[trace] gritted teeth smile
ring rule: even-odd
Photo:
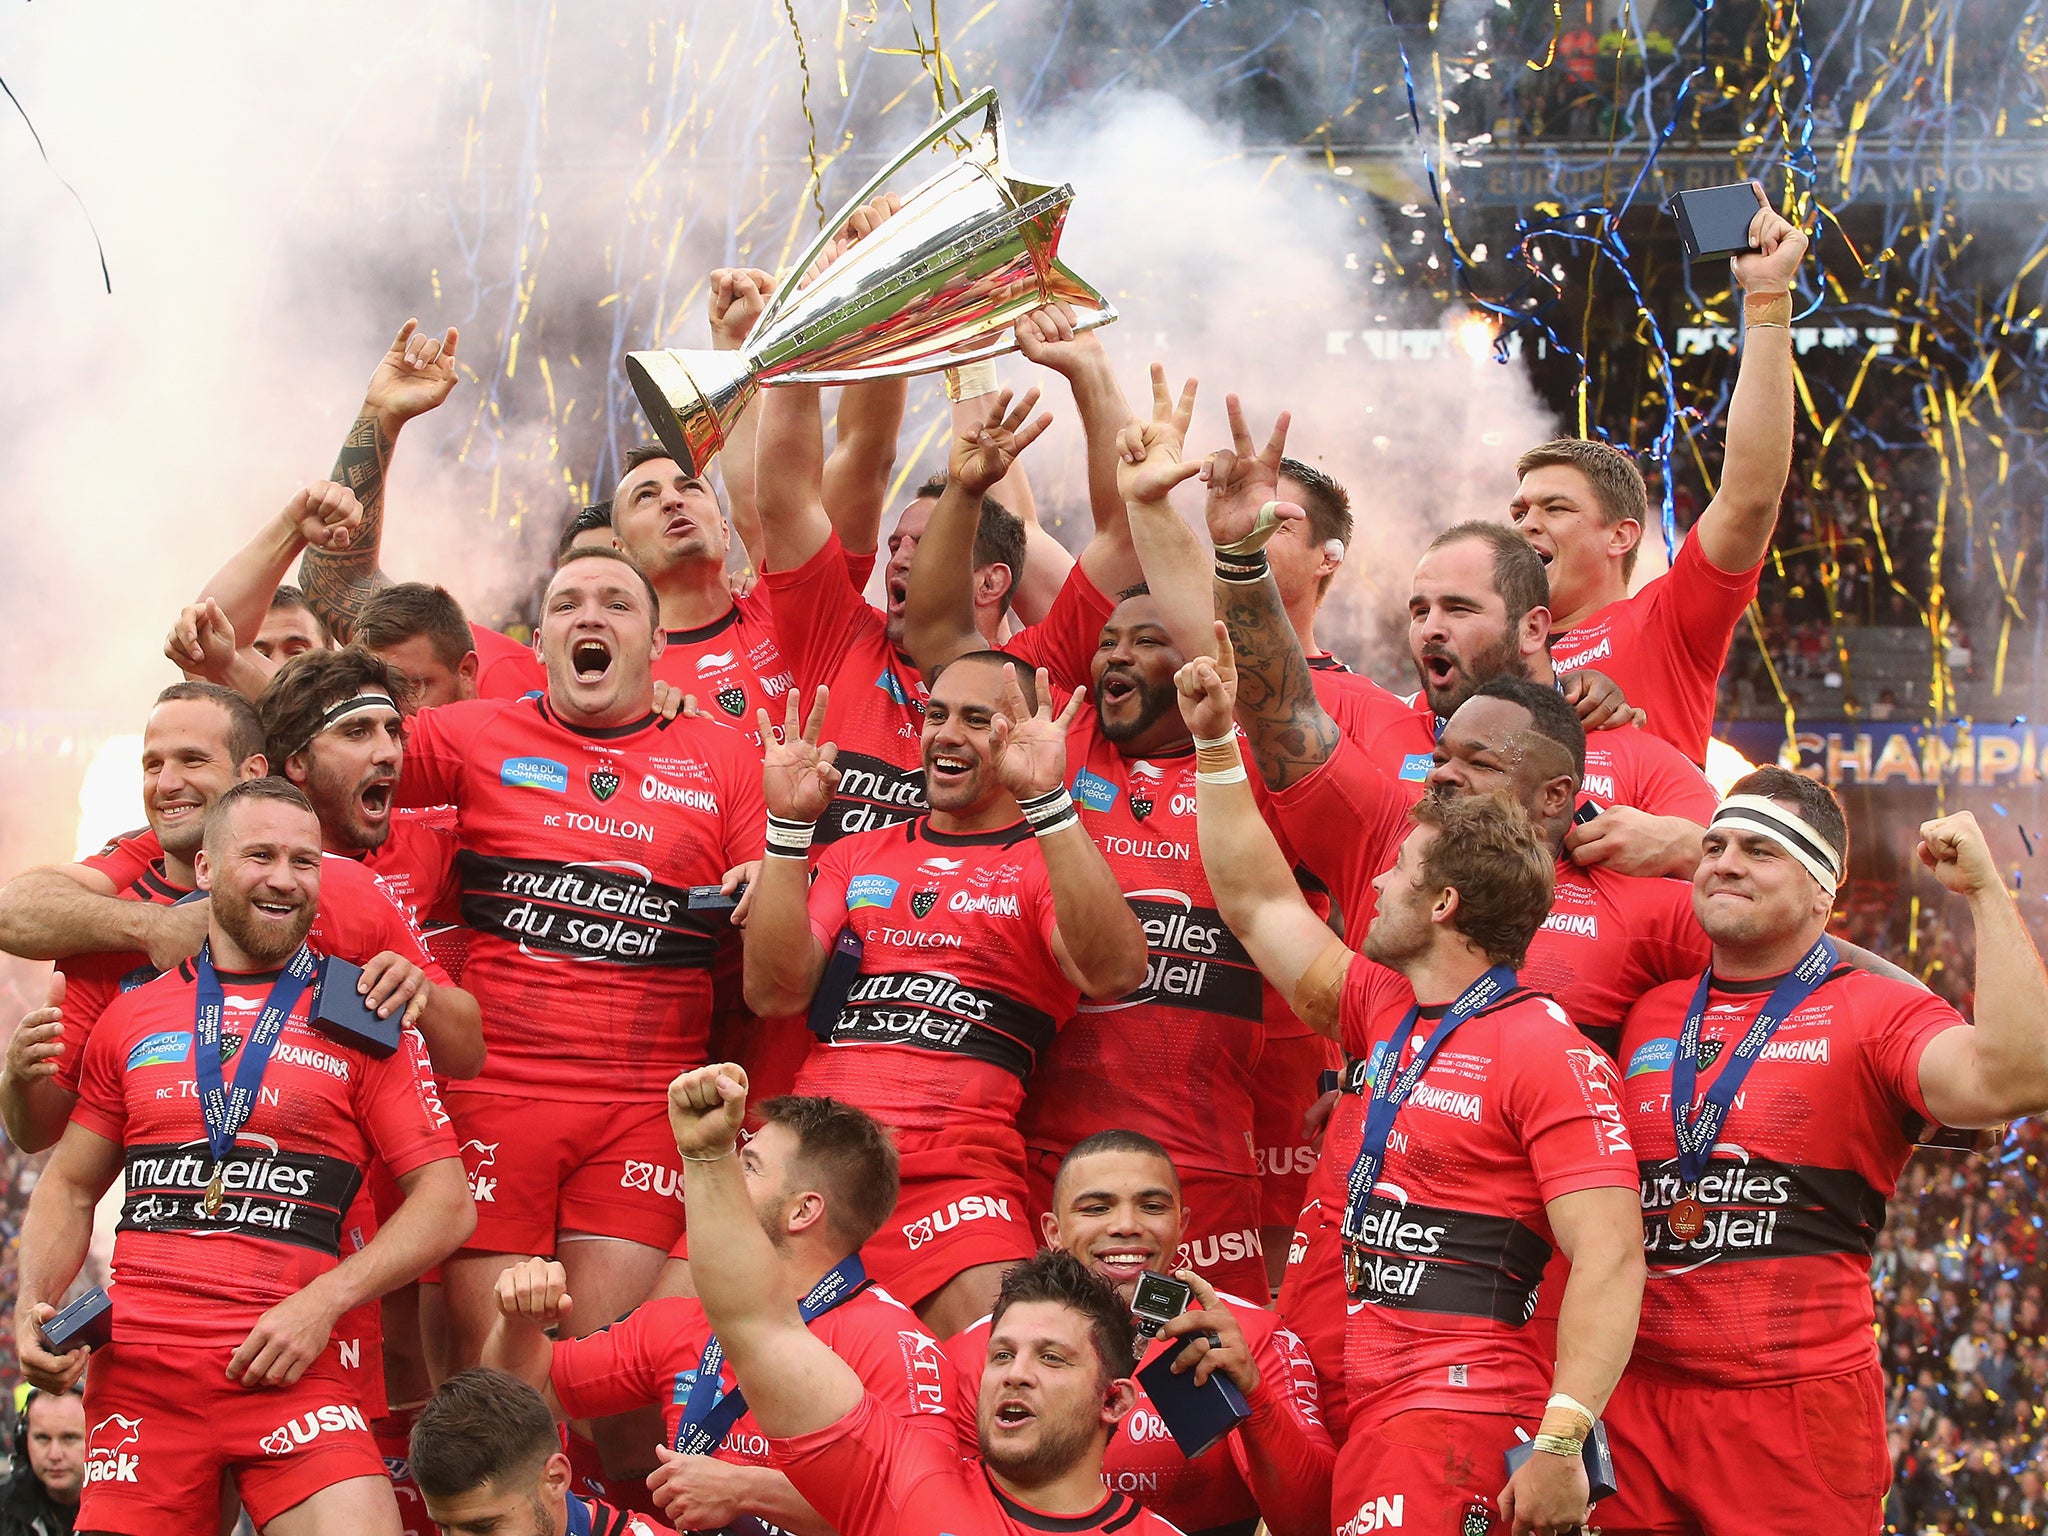
[[[1036,1416],[1022,1403],[1009,1402],[999,1404],[995,1412],[997,1422],[1007,1427],[1015,1427],[1027,1422]]]
[[[252,901],[251,905],[256,910],[272,917],[289,917],[297,911],[296,904],[279,902]]]
[[[971,770],[972,764],[967,760],[947,755],[934,755],[931,761],[933,772],[949,775],[963,774]]]

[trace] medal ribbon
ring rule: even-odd
[[[714,1451],[746,1408],[745,1399],[737,1386],[720,1397],[723,1346],[714,1335],[705,1346],[675,1437],[674,1450],[684,1455],[705,1455]],[[870,1284],[858,1253],[849,1255],[826,1273],[799,1304],[800,1316],[806,1325],[850,1299]]]
[[[284,1025],[313,978],[318,960],[303,942],[276,980],[237,1062],[232,1087],[224,1086],[220,1048],[225,1004],[224,990],[211,960],[210,944],[204,944],[193,963],[197,986],[194,1038],[194,1069],[211,1156],[208,1174],[212,1178],[233,1149],[237,1136],[256,1104],[260,1085]]]
[[[1826,981],[1839,963],[1839,953],[1824,934],[1794,969],[1778,981],[1743,1038],[1730,1050],[1729,1058],[1693,1114],[1701,1032],[1712,981],[1712,970],[1702,974],[1677,1042],[1670,1097],[1681,1182],[1688,1191],[1699,1183],[1735,1098],[1756,1060],[1782,1023]]]
[[[1419,1016],[1419,1006],[1408,1009],[1390,1043],[1391,1055],[1376,1074],[1360,1148],[1350,1172],[1342,1229],[1344,1237],[1358,1238],[1363,1214],[1384,1162],[1386,1146],[1397,1115],[1440,1046],[1462,1024],[1483,1009],[1496,1003],[1519,986],[1515,971],[1507,966],[1495,966],[1474,981],[1444,1014],[1405,1070],[1396,1075],[1392,1069]]]
[[[566,1497],[567,1529],[565,1536],[594,1536],[594,1521],[591,1507],[572,1492]]]

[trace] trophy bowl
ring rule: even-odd
[[[1077,331],[1116,320],[1115,306],[1057,259],[1057,247],[1074,191],[1070,185],[1027,182],[1010,176],[1004,156],[999,103],[993,88],[977,91],[869,180],[821,230],[786,272],[744,345],[735,351],[665,349],[630,353],[625,366],[638,400],[661,442],[688,473],[701,474],[758,388],[780,384],[835,385],[946,369],[1015,350],[1010,326],[1030,310],[1057,301],[1073,308]],[[908,164],[978,116],[982,120],[958,158],[903,197],[901,209],[810,281],[803,279],[849,216]]]

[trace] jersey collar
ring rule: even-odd
[[[1030,825],[1022,819],[1003,827],[972,833],[945,833],[930,827],[927,815],[905,824],[909,841],[924,841],[943,847],[1010,846],[1029,839],[1031,835]]]
[[[615,740],[636,734],[649,728],[666,729],[671,722],[652,712],[636,720],[619,726],[599,728],[579,726],[563,720],[553,709],[544,694],[537,699],[539,712],[548,722],[579,736],[594,740]]]
[[[1007,1515],[1018,1524],[1036,1530],[1059,1533],[1074,1533],[1090,1531],[1114,1532],[1131,1523],[1138,1513],[1137,1507],[1125,1494],[1110,1492],[1093,1511],[1077,1516],[1059,1516],[1042,1511],[1022,1503],[1005,1492],[983,1465],[989,1488]]]
[[[740,617],[740,608],[735,602],[724,615],[708,624],[690,629],[665,631],[666,641],[670,644],[692,644],[710,640],[736,624]]]

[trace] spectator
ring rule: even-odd
[[[30,1389],[21,1410],[8,1479],[0,1492],[0,1536],[59,1536],[72,1531],[85,1478],[86,1418],[80,1391],[52,1395]]]

